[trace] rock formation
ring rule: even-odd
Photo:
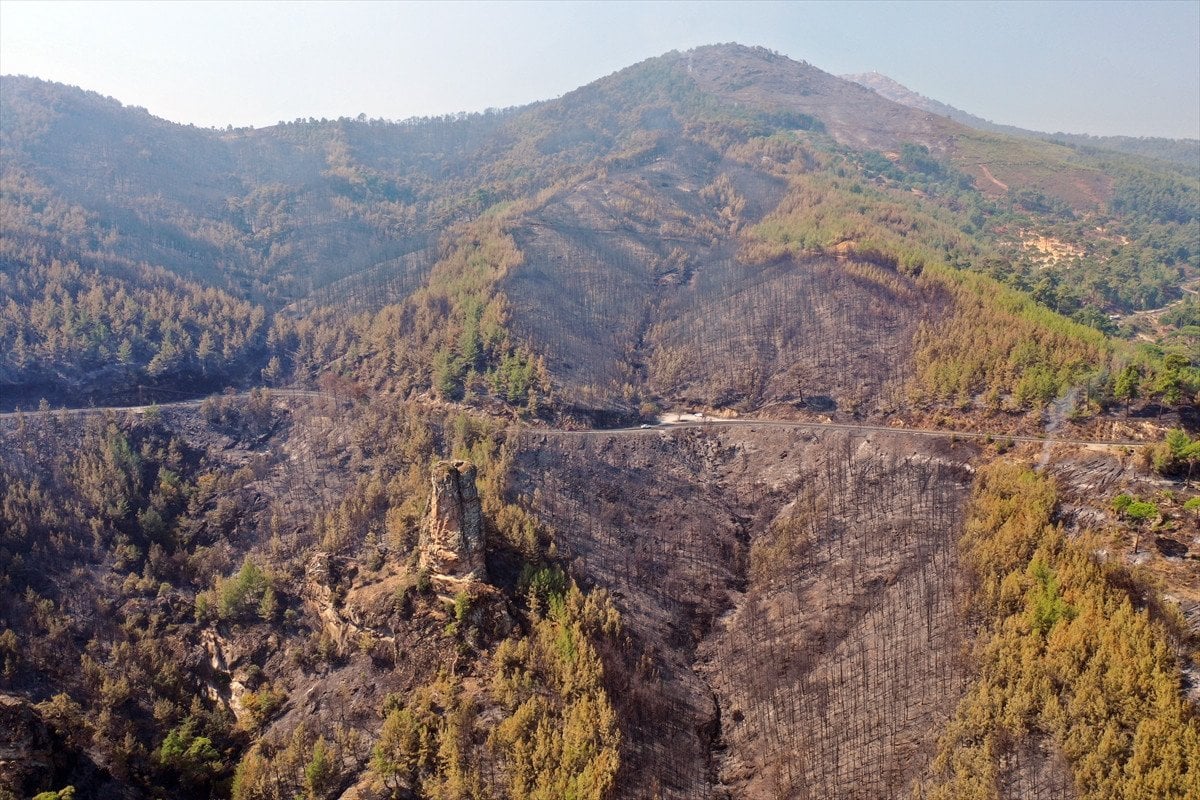
[[[0,694],[0,795],[10,792],[13,797],[20,796],[36,785],[36,779],[49,772],[50,754],[50,736],[45,726],[24,699],[8,694]]]
[[[432,468],[432,495],[429,515],[421,531],[419,543],[419,565],[426,570],[439,589],[454,591],[475,580],[486,580],[485,547],[481,505],[476,483],[476,467],[464,461],[441,461]]]

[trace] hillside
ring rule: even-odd
[[[1193,176],[1148,161],[973,129],[760,48],[719,45],[648,59],[548,102],[483,114],[416,120],[298,120],[259,130],[180,127],[86,91],[21,77],[0,81],[0,411],[0,452],[0,799],[76,787],[77,796],[343,800],[900,798],[1189,798],[1200,786],[1198,516],[1200,348],[1192,299],[1200,273],[1200,190]]]
[[[275,376],[315,377],[337,348],[373,352],[351,323],[328,333],[315,362],[293,328],[361,311],[412,320],[404,305],[472,283],[471,315],[491,306],[508,342],[466,364],[451,335],[436,343],[419,331],[411,371],[431,376],[434,358],[442,358],[443,382],[455,396],[473,371],[482,377],[507,357],[545,363],[538,381],[570,407],[628,411],[640,402],[691,400],[718,406],[731,389],[742,407],[791,399],[796,378],[843,380],[817,365],[797,365],[792,343],[834,323],[817,308],[746,365],[755,374],[731,378],[753,393],[686,375],[695,358],[729,359],[729,344],[755,334],[735,327],[715,330],[698,345],[689,313],[719,326],[740,326],[776,312],[761,303],[804,303],[794,282],[807,271],[781,262],[762,271],[752,263],[779,259],[779,237],[805,242],[790,258],[834,255],[890,270],[908,257],[897,251],[933,245],[920,260],[970,265],[1083,322],[1113,331],[1106,314],[1167,305],[1197,276],[1196,189],[1185,180],[1092,161],[1065,148],[984,135],[896,104],[812,67],[758,50],[728,46],[654,58],[545,104],[476,116],[392,123],[362,120],[300,121],[262,130],[216,131],[177,127],[89,93],[18,78],[5,78],[5,295],[13,301],[4,326],[7,357],[0,370],[12,404],[86,396],[95,401],[142,398],[154,387],[199,392],[250,381],[276,356]],[[904,379],[885,358],[863,387],[816,385],[809,394],[842,396],[856,407],[893,406]],[[788,232],[780,228],[780,210],[819,194],[839,219],[857,202],[860,216],[852,227]],[[497,242],[511,237],[512,265],[468,276],[456,238],[486,225]],[[882,299],[912,276],[909,262],[898,277],[858,274],[860,290]],[[156,269],[172,275],[168,294],[190,298],[182,308],[140,296],[166,279]],[[730,295],[744,310],[732,315],[710,314],[704,304]],[[902,316],[935,322],[944,303],[923,286],[929,310]],[[566,266],[588,276],[563,294],[557,272]],[[28,322],[15,312],[36,299],[46,311]],[[1048,261],[1040,246],[1088,259]],[[853,357],[836,349],[821,357],[834,364]],[[749,271],[760,288],[751,296],[741,284]],[[127,295],[147,310],[119,312]],[[529,386],[511,385],[503,392],[524,399]],[[1168,344],[1177,327],[1155,331]],[[451,316],[468,312],[460,295]]]

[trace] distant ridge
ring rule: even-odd
[[[911,108],[939,115],[978,130],[1030,138],[1044,139],[1076,146],[1105,149],[1167,162],[1187,169],[1194,174],[1200,174],[1200,139],[1174,139],[1162,137],[1102,136],[1059,132],[1051,133],[1030,130],[1010,125],[998,124],[916,92],[885,75],[873,71],[864,73],[841,75],[845,79],[874,90],[880,96]]]

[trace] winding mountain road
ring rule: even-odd
[[[95,406],[41,410],[37,409],[6,412],[0,412],[0,420],[23,417],[27,418],[63,414],[71,416],[83,416],[110,412],[121,413],[143,414],[153,409],[163,410],[168,409],[197,408],[206,400],[212,398],[248,398],[252,391],[245,391],[239,393],[206,395],[205,397],[162,403],[128,406]],[[307,398],[332,397],[330,393],[313,390],[287,389],[272,388],[268,390],[273,397],[303,397]]]
[[[858,423],[752,419],[746,418],[728,419],[693,416],[686,418],[633,427],[602,429],[527,428],[527,432],[549,435],[648,435],[672,430],[696,428],[709,429],[729,426],[819,430],[835,430],[942,438],[1060,444],[1077,446],[1142,447],[1155,444],[1147,441],[1063,438],[1054,436],[1014,435],[1006,433],[896,427]],[[159,404],[128,406],[109,406],[6,412],[0,413],[0,420],[61,414],[80,416],[110,412],[142,414],[152,409],[198,408],[207,397]],[[271,388],[270,392],[273,397],[312,398],[332,398],[331,393],[313,390]],[[250,391],[227,395],[211,395],[217,398],[247,398]]]
[[[905,428],[855,423],[811,422],[784,420],[740,419],[717,419],[713,419],[660,423],[652,426],[609,429],[588,429],[575,431],[560,429],[543,429],[546,434],[653,434],[681,428],[709,428],[721,426],[733,426],[822,430],[838,430],[946,438],[981,440],[1009,440],[1016,442],[1063,444],[1081,446],[1136,447],[1153,445],[1154,442],[1131,440],[1101,440],[1066,438],[1051,436],[1014,435],[990,432],[971,432],[937,429]]]

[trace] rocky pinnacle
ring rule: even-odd
[[[485,546],[480,499],[476,485],[476,466],[466,461],[441,461],[434,465],[431,478],[432,494],[429,515],[421,531],[419,546],[421,568],[428,570],[435,583],[457,585],[487,578],[484,556]]]

